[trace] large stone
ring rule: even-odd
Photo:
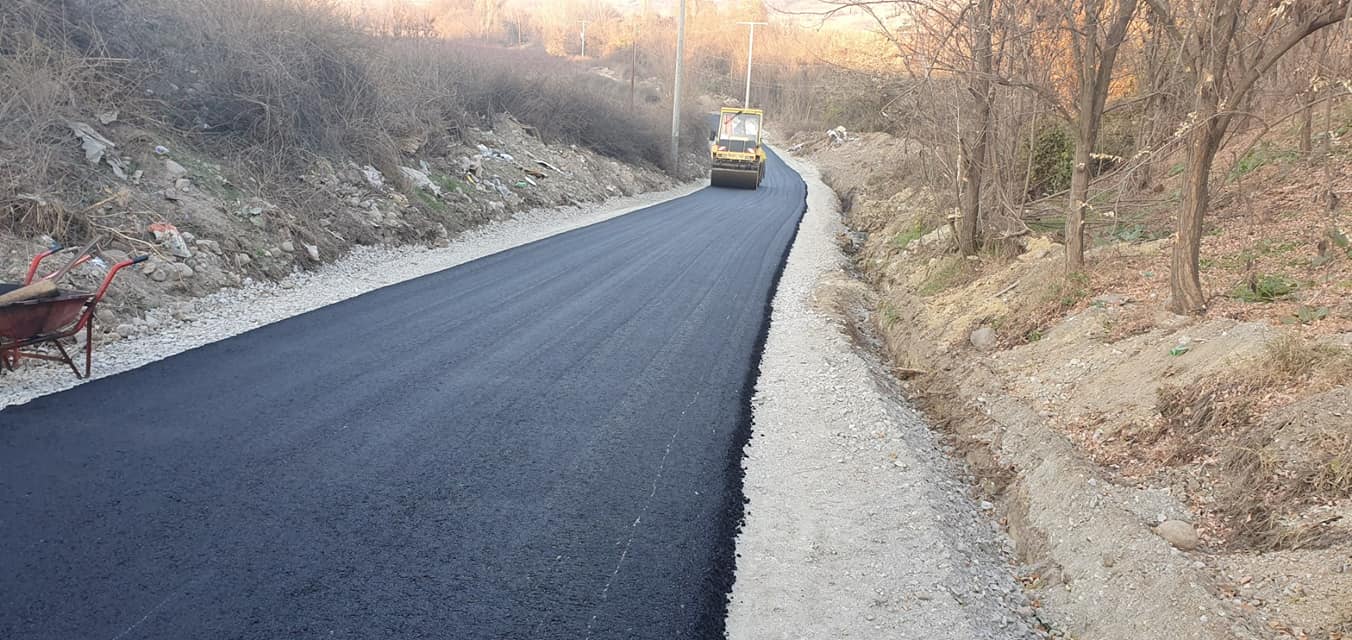
[[[441,195],[441,188],[436,183],[432,181],[428,175],[418,170],[406,167],[400,167],[401,172],[404,176],[414,187],[431,193],[435,196]]]
[[[363,177],[369,186],[375,189],[380,189],[384,187],[384,176],[379,170],[369,165],[361,169]]]
[[[198,239],[195,244],[200,248],[215,255],[222,255],[222,249],[219,242],[207,239]]]
[[[166,173],[171,179],[176,180],[185,176],[188,174],[188,170],[179,163],[171,159],[166,158],[164,161],[164,165]]]
[[[972,332],[969,339],[972,345],[977,348],[986,351],[995,349],[998,345],[998,337],[994,329],[990,327],[981,327]]]
[[[1195,528],[1192,524],[1179,520],[1166,520],[1155,528],[1155,532],[1175,547],[1184,551],[1191,551],[1197,549],[1199,545],[1199,536]]]
[[[180,236],[176,236],[166,243],[166,247],[170,250],[171,254],[181,259],[192,258],[192,254],[184,240]]]

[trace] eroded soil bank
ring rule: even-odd
[[[1213,234],[1209,281],[1217,290],[1215,308],[1206,318],[1175,317],[1165,311],[1169,241],[1140,235],[1093,248],[1085,278],[1067,281],[1055,239],[1031,235],[1012,240],[1009,251],[964,259],[954,253],[948,227],[932,196],[910,187],[902,171],[916,154],[904,142],[878,133],[839,143],[810,136],[796,141],[846,203],[839,243],[850,255],[855,280],[838,280],[830,296],[859,343],[877,350],[946,442],[968,462],[1028,571],[1023,577],[1030,601],[1051,632],[1079,638],[1340,638],[1352,624],[1352,585],[1348,579],[1347,476],[1349,408],[1349,318],[1337,279],[1347,266],[1340,262],[1302,297],[1256,302],[1225,294],[1245,274],[1226,265],[1285,264],[1299,259],[1299,220],[1248,229],[1230,219]],[[1328,311],[1316,322],[1283,322],[1313,304]],[[1279,195],[1293,179],[1288,171],[1263,187]]]

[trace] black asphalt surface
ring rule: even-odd
[[[748,432],[749,401],[775,283],[805,207],[805,185],[782,161],[774,157],[760,192],[711,189],[371,293],[134,370],[0,411],[0,639],[429,638],[720,638],[733,565],[733,536],[742,512],[740,457]]]

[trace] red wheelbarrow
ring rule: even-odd
[[[120,270],[145,261],[149,256],[140,256],[117,263],[110,268],[96,292],[59,291],[55,297],[26,300],[0,305],[0,372],[14,370],[23,359],[31,359],[66,363],[79,379],[90,376],[92,361],[92,333],[95,310],[113,280]],[[54,248],[36,256],[31,262],[23,284],[0,284],[0,295],[32,283],[43,260],[57,253],[60,248]],[[85,331],[83,372],[60,341],[77,335],[81,330]],[[32,350],[41,346],[53,346],[57,353]],[[79,264],[90,260],[86,255],[74,264]]]

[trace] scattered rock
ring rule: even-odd
[[[166,158],[164,162],[165,171],[172,181],[185,176],[188,174],[188,170],[179,163],[172,159]]]
[[[399,171],[417,188],[429,192],[436,196],[441,195],[441,188],[430,179],[428,175],[418,170],[406,167],[401,167]]]
[[[361,170],[364,178],[368,185],[376,189],[382,189],[384,186],[384,178],[382,173],[377,169],[367,164]]]
[[[917,242],[922,246],[931,246],[937,244],[951,244],[953,240],[953,231],[950,225],[944,225],[930,232],[919,238]]]
[[[973,346],[984,351],[994,350],[998,345],[998,337],[994,329],[990,327],[980,327],[972,332],[969,339]]]
[[[477,175],[481,168],[482,162],[481,157],[462,157],[457,161],[457,166],[462,176],[471,175]]]
[[[1111,293],[1107,293],[1093,298],[1092,303],[1097,305],[1114,307],[1124,305],[1132,301],[1130,297],[1123,294]]]
[[[307,254],[311,260],[316,262],[320,261],[320,255],[318,246],[311,244],[303,244]]]
[[[1155,527],[1155,532],[1175,547],[1184,551],[1194,551],[1199,545],[1199,536],[1192,524],[1179,520],[1167,520]]]
[[[288,240],[281,243],[279,248],[282,252],[289,253],[294,253],[295,249],[295,246],[293,242]]]
[[[252,258],[248,254],[244,253],[240,253],[235,255],[235,264],[239,267],[243,267],[248,265],[252,262]]]
[[[222,255],[222,249],[218,241],[206,239],[198,239],[195,243],[199,248],[215,255]]]
[[[175,257],[186,259],[193,256],[184,237],[174,225],[166,223],[152,223],[148,228],[157,242],[166,248]]]

